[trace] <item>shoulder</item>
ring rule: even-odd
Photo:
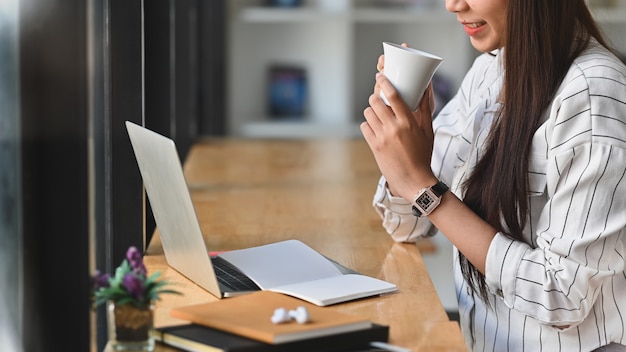
[[[595,142],[613,144],[626,148],[626,140],[622,137],[626,135],[626,70],[626,66],[614,55],[610,51],[593,41],[590,46],[573,62],[556,94],[549,112],[554,131],[560,137],[561,147],[567,148],[584,143]]]
[[[626,65],[608,49],[600,44],[596,41],[592,40],[586,50],[581,53],[574,61],[573,66],[584,72],[593,73],[604,73],[610,75],[615,75],[620,76],[623,80],[626,74]]]
[[[593,40],[590,45],[579,57],[574,60],[564,84],[579,84],[585,86],[590,90],[590,94],[599,93],[603,93],[612,96],[626,95],[626,66],[623,62],[607,49]]]

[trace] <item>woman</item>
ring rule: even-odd
[[[383,225],[395,241],[410,241],[439,231],[455,245],[455,278],[462,329],[469,348],[476,351],[563,351],[626,350],[626,275],[624,270],[626,215],[626,67],[608,49],[583,0],[446,0],[446,10],[455,13],[476,49],[485,53],[478,57],[462,83],[459,92],[432,121],[432,88],[428,91],[417,110],[412,113],[383,74],[378,74],[361,129],[382,173],[373,204],[383,219]],[[381,89],[390,102],[390,108],[378,97]]]

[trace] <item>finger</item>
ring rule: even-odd
[[[421,101],[418,107],[419,110],[428,111],[432,111],[434,106],[434,96],[432,87],[432,83],[429,83],[429,84],[425,90]]]
[[[432,126],[432,112],[434,108],[434,94],[431,83],[429,84],[419,105],[414,115],[419,126],[421,127]]]
[[[379,89],[379,94],[382,90],[387,100],[391,103],[392,100],[396,100],[400,97],[398,92],[393,85],[384,74],[380,73],[376,75],[376,84],[375,89]]]
[[[385,74],[381,72],[377,72],[379,73],[376,73],[375,77],[374,90],[374,94],[380,95],[380,88],[378,84],[378,80],[377,79],[379,75],[383,75]]]
[[[370,126],[368,122],[365,121],[360,124],[360,129],[363,136],[368,144],[369,144],[371,140],[375,139],[375,133]]]
[[[428,86],[428,90],[427,88],[428,94],[428,99],[430,103],[430,112],[432,115],[432,113],[437,107],[437,100],[435,100],[435,90],[433,87],[432,81]]]
[[[370,105],[369,107],[368,107],[364,110],[363,114],[368,125],[373,131],[380,130],[382,127],[382,123],[378,116],[374,110]],[[372,100],[374,95],[372,95],[371,97],[370,95],[370,100]]]
[[[390,104],[391,109],[394,111],[395,115],[404,114],[409,114],[410,117],[410,109],[404,101],[398,92],[389,80],[382,74],[377,76],[377,85],[380,90],[384,93],[385,97]]]
[[[432,83],[429,83],[426,90],[425,89],[424,95],[417,109],[430,115],[432,115],[432,111],[434,111],[435,105],[435,100],[434,91],[432,85]]]
[[[378,72],[379,72],[383,71],[384,67],[384,55],[380,55],[377,62],[377,66],[376,67]]]
[[[394,114],[392,108],[385,103],[381,96],[380,92],[380,88],[376,88],[374,94],[370,95],[368,102],[372,110],[375,115],[378,122],[381,126],[385,124],[385,121],[394,118]],[[373,128],[378,128],[378,125],[374,125]]]
[[[381,96],[381,88],[379,84],[379,77],[382,76],[384,77],[384,73],[380,72],[376,74],[375,79],[374,91],[374,95],[378,97],[381,103],[386,105],[383,100]],[[375,104],[374,99],[373,101],[371,95],[368,101],[370,104],[371,107],[373,103],[374,104]]]

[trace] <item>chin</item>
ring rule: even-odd
[[[491,52],[495,50],[500,48],[502,46],[489,42],[487,42],[483,40],[479,40],[472,38],[470,38],[471,43],[473,47],[477,50],[481,52]]]

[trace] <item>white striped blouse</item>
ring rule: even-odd
[[[610,343],[626,344],[626,285],[624,239],[626,230],[626,66],[594,41],[592,46],[575,60],[544,116],[544,121],[533,137],[529,169],[530,211],[528,224],[523,234],[524,241],[515,241],[499,233],[491,243],[486,260],[486,279],[491,296],[492,308],[488,308],[479,298],[472,295],[461,275],[455,248],[455,279],[462,330],[469,348],[474,351],[590,351]],[[497,100],[503,81],[501,61],[502,51],[495,55],[483,54],[477,59],[463,81],[458,93],[434,120],[435,142],[432,167],[438,177],[448,184],[456,195],[462,198],[461,184],[474,166],[483,149],[485,140],[499,106]],[[372,202],[382,218],[384,227],[395,241],[410,242],[421,236],[433,235],[438,231],[425,219],[412,216],[409,203],[402,198],[392,197],[386,187],[385,180],[382,176]]]

